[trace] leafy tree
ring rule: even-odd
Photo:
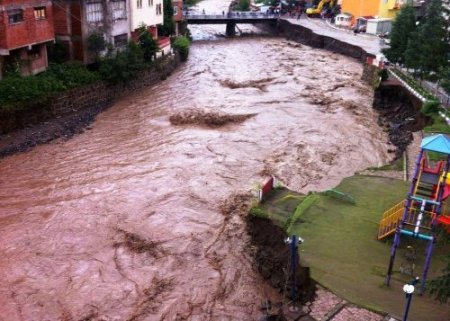
[[[237,5],[235,9],[239,11],[249,11],[250,9],[250,0],[239,0]]]
[[[181,62],[182,61],[186,61],[188,57],[189,53],[189,50],[190,42],[187,37],[181,36],[176,38],[172,45],[175,50],[177,50],[180,55]]]
[[[420,63],[422,71],[425,75],[429,75],[431,73],[437,74],[441,68],[447,65],[448,55],[448,43],[446,42],[447,32],[445,28],[446,26],[446,22],[442,14],[443,9],[441,0],[431,0],[431,1],[428,7],[426,17],[424,22],[420,27],[420,38],[421,44],[420,48],[421,52],[421,59]]]
[[[421,35],[418,31],[411,34],[411,35],[408,41],[407,49],[404,53],[405,64],[407,68],[411,68],[415,70],[415,73],[419,73],[420,78],[422,79],[422,71],[421,67],[422,53],[422,48],[421,50],[422,42]]]
[[[130,42],[125,51],[114,53],[102,60],[99,70],[102,79],[112,84],[125,83],[134,78],[138,71],[144,68],[143,59],[143,55],[141,48],[132,42]]]
[[[158,34],[162,35],[163,36],[170,36],[175,34],[175,23],[173,19],[174,13],[174,11],[171,0],[164,0],[163,4],[164,16],[164,20],[163,25],[158,25]]]
[[[440,102],[436,100],[427,100],[423,105],[421,109],[421,112],[424,114],[429,116],[437,114],[439,110],[440,104]]]
[[[407,49],[408,41],[416,29],[415,14],[414,8],[410,5],[405,5],[400,11],[393,23],[392,30],[390,34],[390,48],[384,49],[383,52],[389,61],[396,63],[404,64],[406,59],[405,58],[405,52]]]
[[[290,10],[294,9],[295,6],[297,1],[295,0],[288,0],[287,2],[288,10]]]
[[[148,29],[146,25],[141,25],[138,29],[138,44],[140,48],[141,48],[143,52],[143,56],[145,61],[148,62],[152,61],[152,59],[156,54],[159,49],[157,42],[153,38]]]
[[[94,54],[95,60],[96,61],[98,61],[101,52],[106,49],[107,44],[104,38],[102,33],[98,31],[93,31],[95,32],[91,33],[87,39],[87,50]]]

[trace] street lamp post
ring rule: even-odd
[[[294,309],[298,298],[297,295],[297,266],[299,261],[298,250],[298,245],[303,243],[305,241],[300,237],[295,236],[297,235],[293,235],[285,239],[285,243],[289,245],[290,249],[291,258],[290,259],[290,271],[289,271],[291,278],[291,286],[292,284],[291,293],[291,298]]]
[[[415,288],[414,287],[419,281],[419,277],[416,277],[416,278],[409,283],[410,284],[405,284],[403,287],[403,291],[404,291],[406,295],[406,299],[407,299],[404,313],[402,321],[407,321],[407,319],[411,302],[412,296]]]

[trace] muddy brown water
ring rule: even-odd
[[[158,85],[122,99],[98,117],[91,129],[67,141],[58,141],[0,160],[0,266],[2,285],[0,293],[0,320],[258,320],[261,299],[274,295],[263,283],[245,249],[248,240],[242,215],[251,193],[268,175],[274,175],[290,188],[300,191],[319,190],[335,186],[341,179],[369,166],[378,166],[389,160],[387,137],[376,124],[376,114],[371,110],[373,91],[360,81],[362,66],[357,62],[335,54],[298,45],[280,38],[247,38],[193,43],[189,61],[167,80]],[[168,118],[188,108],[207,113],[248,115],[210,127],[203,123],[171,124]]]

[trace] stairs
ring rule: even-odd
[[[382,240],[395,232],[397,227],[400,223],[402,217],[405,204],[405,200],[404,200],[394,206],[383,214],[383,217],[380,222],[378,233],[378,240]]]
[[[413,198],[411,205],[406,211],[404,225],[407,233],[409,229],[414,228],[415,224],[420,224],[420,229],[430,229],[435,216],[434,209],[435,205],[450,196],[450,185],[446,184],[439,201],[436,200],[441,180],[441,172],[443,163],[439,163],[435,168],[425,168],[423,159],[421,163],[421,168],[417,176],[417,181],[413,194],[408,196]],[[395,233],[397,228],[400,224],[404,213],[406,200],[404,200],[385,212],[380,222],[378,233],[378,240],[381,240]],[[446,225],[450,232],[450,216],[441,216],[437,218],[439,223]],[[424,211],[420,214],[420,203],[422,203],[421,199],[428,201],[423,209]],[[419,222],[415,222],[419,219]]]
[[[435,194],[436,190],[436,187],[439,183],[439,178],[440,180],[439,174],[436,174],[422,171],[420,174],[418,182],[416,183],[416,187],[414,195],[426,199],[434,199]]]
[[[381,240],[395,233],[397,226],[399,225],[403,215],[406,200],[405,200],[397,204],[393,207],[385,212],[380,222],[378,233],[378,240]],[[404,223],[407,226],[413,226],[416,221],[420,211],[419,208],[415,208],[411,206],[406,215]],[[423,211],[424,217],[420,228],[430,229],[431,227],[432,220],[428,218],[433,217],[434,213],[426,211],[424,213]],[[447,218],[450,225],[450,217],[442,216]]]
[[[435,189],[434,184],[423,181],[419,181],[417,184],[415,195],[425,199],[433,199]]]

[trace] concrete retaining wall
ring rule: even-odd
[[[72,89],[55,95],[47,104],[39,105],[31,105],[26,111],[10,112],[0,112],[0,134],[4,134],[53,119],[72,114],[76,114],[88,109],[93,110],[98,113],[111,106],[114,100],[121,96],[126,95],[136,90],[153,85],[168,77],[178,66],[180,62],[178,55],[167,56],[161,60],[159,65],[147,70],[141,72],[131,81],[125,84],[121,84],[112,86],[102,81],[92,84]]]
[[[368,54],[361,48],[327,36],[315,34],[312,30],[300,25],[292,24],[288,21],[280,19],[277,28],[278,34],[289,40],[291,40],[316,48],[324,49],[357,59],[365,63]]]

